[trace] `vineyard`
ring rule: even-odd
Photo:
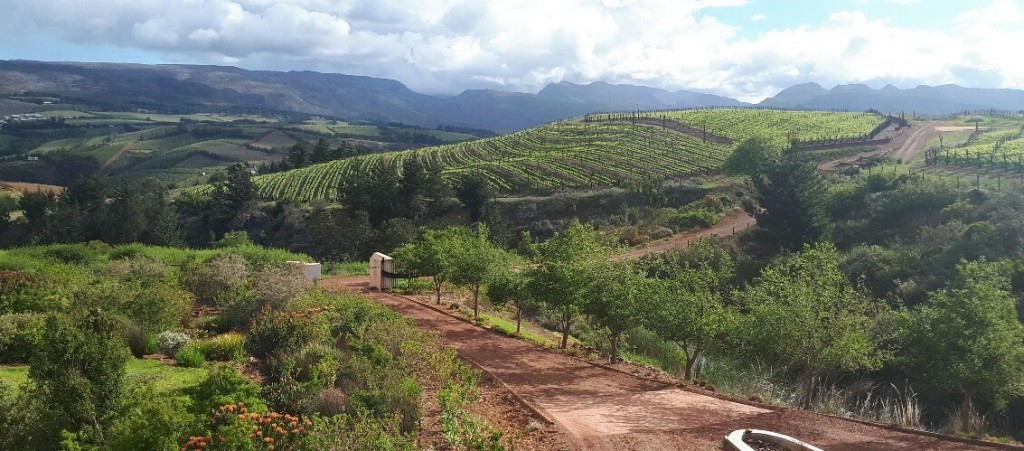
[[[1024,171],[1024,124],[1017,124],[1012,128],[986,131],[981,129],[972,133],[966,142],[950,147],[932,147],[925,152],[925,162],[929,165],[942,165],[969,168]]]
[[[736,142],[752,136],[767,136],[784,144],[792,140],[813,141],[870,136],[886,119],[878,114],[734,109],[711,109],[649,113],[637,121],[633,115],[592,115],[579,120],[564,121],[499,137],[403,152],[367,155],[255,178],[263,198],[306,200],[336,198],[336,188],[343,179],[369,173],[371,168],[384,164],[399,172],[405,160],[418,159],[425,164],[442,168],[443,177],[451,181],[470,171],[482,175],[501,194],[548,193],[557,190],[620,185],[634,179],[654,177],[672,178],[711,172],[721,167]],[[705,128],[715,139],[699,132]]]

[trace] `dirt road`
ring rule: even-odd
[[[677,234],[665,239],[652,242],[646,246],[636,247],[631,249],[625,253],[613,257],[614,260],[626,260],[635,259],[648,254],[668,251],[685,247],[690,243],[700,238],[716,236],[728,236],[742,231],[756,224],[756,219],[748,214],[740,212],[727,216],[718,223],[710,228],[688,233]]]
[[[328,289],[361,291],[371,298],[414,320],[419,327],[440,332],[446,344],[455,348],[461,356],[478,364],[500,380],[534,407],[570,433],[578,450],[716,450],[727,433],[740,428],[763,428],[791,435],[830,450],[958,450],[987,448],[927,436],[895,431],[878,426],[866,425],[798,410],[780,410],[743,404],[628,375],[588,363],[526,341],[503,336],[440,312],[402,296],[367,290],[367,276],[324,279],[323,286]]]

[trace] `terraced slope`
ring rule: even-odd
[[[790,139],[809,140],[867,136],[886,119],[876,114],[737,109],[652,112],[639,121],[626,120],[627,115],[603,118],[595,114],[583,119],[559,122],[499,137],[403,152],[368,155],[255,178],[264,198],[300,200],[329,199],[336,197],[336,188],[344,178],[360,176],[375,166],[386,165],[399,172],[404,162],[414,158],[428,164],[441,166],[444,178],[454,179],[467,172],[481,173],[494,188],[505,194],[540,193],[563,189],[617,185],[633,179],[648,177],[681,177],[719,169],[732,150],[734,143],[751,136],[762,135],[786,142]],[[699,131],[705,128],[724,139],[710,139]]]

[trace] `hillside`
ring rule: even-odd
[[[645,110],[697,106],[738,106],[738,102],[722,97],[683,92],[674,93],[646,88],[619,86],[608,88],[619,94],[590,95],[566,100],[557,96],[470,89],[457,96],[432,96],[414,92],[397,81],[377,78],[305,71],[292,72],[254,71],[225,66],[59,63],[28,61],[0,61],[0,94],[19,100],[37,100],[41,96],[54,103],[82,103],[98,109],[115,110],[146,109],[181,112],[294,112],[327,116],[349,121],[398,122],[433,128],[442,124],[509,132],[591,112],[625,109],[621,99],[634,97],[634,89],[648,90],[656,95],[685,99],[667,103],[649,102],[641,98],[627,103],[632,109],[639,101]],[[25,103],[0,104],[0,109],[23,113]],[[33,98],[18,97],[27,93]]]
[[[775,96],[760,102],[758,106],[792,109],[831,110],[836,109],[854,111],[873,109],[885,112],[897,113],[903,110],[907,114],[946,115],[971,111],[991,110],[1016,111],[1024,109],[1024,91],[1008,89],[991,89],[967,88],[955,85],[929,86],[920,86],[910,89],[900,89],[890,85],[875,90],[863,84],[847,85],[838,85],[828,91],[815,83],[805,83],[785,89]]]
[[[638,119],[632,115],[593,115],[580,119],[558,122],[504,136],[410,151],[354,157],[292,171],[256,177],[261,196],[268,198],[286,198],[304,201],[336,197],[336,188],[342,179],[364,174],[377,165],[389,165],[400,171],[404,161],[415,158],[427,164],[441,166],[445,178],[454,179],[468,172],[479,172],[502,194],[543,193],[561,189],[609,186],[618,186],[632,179],[655,177],[673,178],[709,172],[720,168],[732,149],[732,143],[754,135],[766,134],[784,142],[788,138],[804,140],[851,138],[868,134],[886,120],[880,115],[863,113],[801,112],[768,110],[714,109],[645,113]],[[702,126],[710,133],[704,136]]]

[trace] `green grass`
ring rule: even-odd
[[[175,394],[186,388],[194,386],[201,382],[207,375],[207,370],[202,368],[185,368],[169,366],[157,360],[139,359],[132,359],[127,362],[125,382],[132,383],[147,384],[151,386],[157,394]],[[24,383],[28,381],[28,366],[11,366],[9,367],[0,367],[0,380],[15,390]]]
[[[510,336],[515,336],[546,346],[557,346],[558,344],[553,338],[546,338],[531,332],[525,327],[521,328],[519,335],[515,333],[516,326],[515,322],[501,317],[485,313],[480,313],[480,318],[493,329],[498,330]]]
[[[0,381],[15,390],[28,380],[28,366],[6,366],[4,367],[0,367]]]
[[[367,275],[369,274],[369,266],[368,262],[342,262],[338,263],[325,263],[324,273],[328,274],[342,276]]]

